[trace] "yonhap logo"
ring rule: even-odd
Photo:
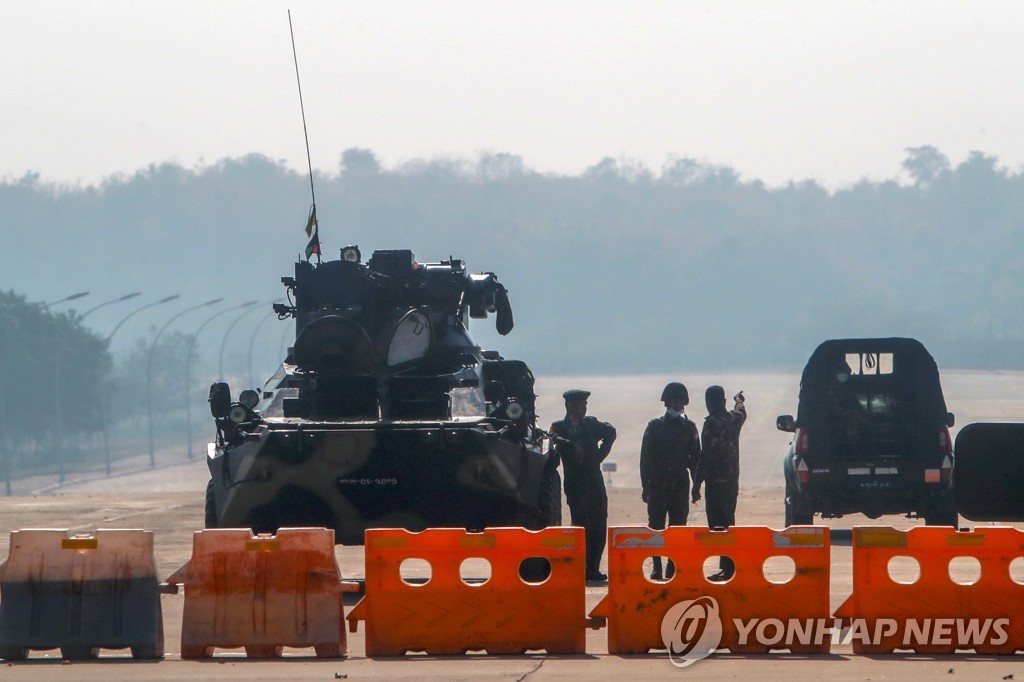
[[[681,602],[671,606],[663,618],[661,626],[662,639],[668,651],[670,660],[676,667],[686,667],[706,657],[719,646],[722,638],[722,623],[717,602],[713,597],[704,596],[697,599]]]

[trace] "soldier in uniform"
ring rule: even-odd
[[[587,401],[591,392],[575,389],[564,392],[566,418],[552,424],[550,432],[564,467],[564,489],[573,525],[584,527],[586,536],[586,580],[591,581],[605,581],[608,577],[599,570],[607,533],[607,496],[600,464],[609,454],[617,433],[610,424],[587,415]]]
[[[739,435],[746,418],[746,413],[742,391],[734,397],[734,410],[726,410],[725,390],[720,386],[714,385],[706,390],[705,399],[708,412],[701,434],[702,452],[693,485],[692,498],[695,503],[701,498],[700,489],[702,482],[706,482],[706,514],[709,527],[722,528],[735,525],[735,512],[738,496],[740,464],[739,459]],[[720,562],[720,572],[711,577],[712,580],[725,581],[733,575],[735,568],[731,559],[723,555]]]
[[[686,417],[684,409],[688,402],[688,391],[683,383],[671,382],[665,386],[661,398],[666,408],[665,414],[650,421],[644,433],[640,456],[640,468],[643,500],[647,505],[649,528],[665,529],[667,515],[668,525],[686,525],[689,510],[690,478],[695,477],[701,451],[700,441],[696,425]],[[662,557],[654,557],[654,566],[651,579],[662,580]],[[674,564],[669,560],[665,573],[666,579],[674,575]]]

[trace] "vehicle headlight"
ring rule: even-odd
[[[250,421],[251,412],[244,404],[236,403],[230,407],[228,415],[229,420],[236,424],[240,424]]]
[[[517,421],[523,418],[525,413],[525,409],[521,402],[511,401],[505,406],[505,414],[510,420]]]
[[[250,410],[256,407],[260,399],[259,394],[256,390],[250,389],[242,391],[239,397],[239,402]]]

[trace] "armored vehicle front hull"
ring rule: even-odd
[[[212,384],[209,401],[218,437],[209,459],[211,475],[206,508],[206,527],[247,527],[270,532],[284,526],[324,526],[334,528],[339,543],[362,543],[366,528],[482,527],[512,525],[540,528],[560,523],[560,486],[557,454],[552,452],[545,432],[536,427],[534,376],[526,364],[480,348],[468,334],[469,320],[496,312],[496,331],[506,335],[514,325],[507,292],[492,273],[470,274],[460,259],[420,264],[409,250],[376,251],[364,265],[357,247],[345,247],[342,260],[296,264],[295,276],[283,278],[290,304],[274,304],[280,318],[295,317],[296,338],[283,364],[260,390],[244,389],[234,402],[227,382]]]
[[[286,526],[323,526],[335,529],[337,543],[361,544],[366,528],[397,527],[418,530],[429,527],[480,527],[500,525],[544,525],[556,512],[540,497],[553,494],[542,485],[549,457],[521,442],[506,440],[501,433],[478,424],[406,422],[371,422],[356,424],[272,424],[230,450],[216,449],[210,458],[211,481],[207,504],[207,525],[217,527],[248,527],[267,533]],[[547,471],[547,488],[558,485],[549,480],[555,471]]]

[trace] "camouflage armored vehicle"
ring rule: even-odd
[[[468,333],[469,320],[495,314],[498,333],[511,332],[513,320],[507,293],[493,273],[469,274],[464,262],[455,259],[419,264],[409,250],[376,251],[364,265],[357,247],[345,247],[340,261],[296,262],[294,277],[282,277],[291,303],[274,306],[280,317],[295,317],[296,339],[283,364],[260,391],[245,390],[234,401],[226,383],[211,386],[210,402],[218,436],[208,460],[211,475],[206,502],[206,527],[249,527],[265,533],[287,525],[334,527],[338,543],[361,544],[365,528],[483,527],[505,525],[539,528],[560,523],[561,500],[557,461],[536,421],[533,373],[525,363],[481,350]]]

